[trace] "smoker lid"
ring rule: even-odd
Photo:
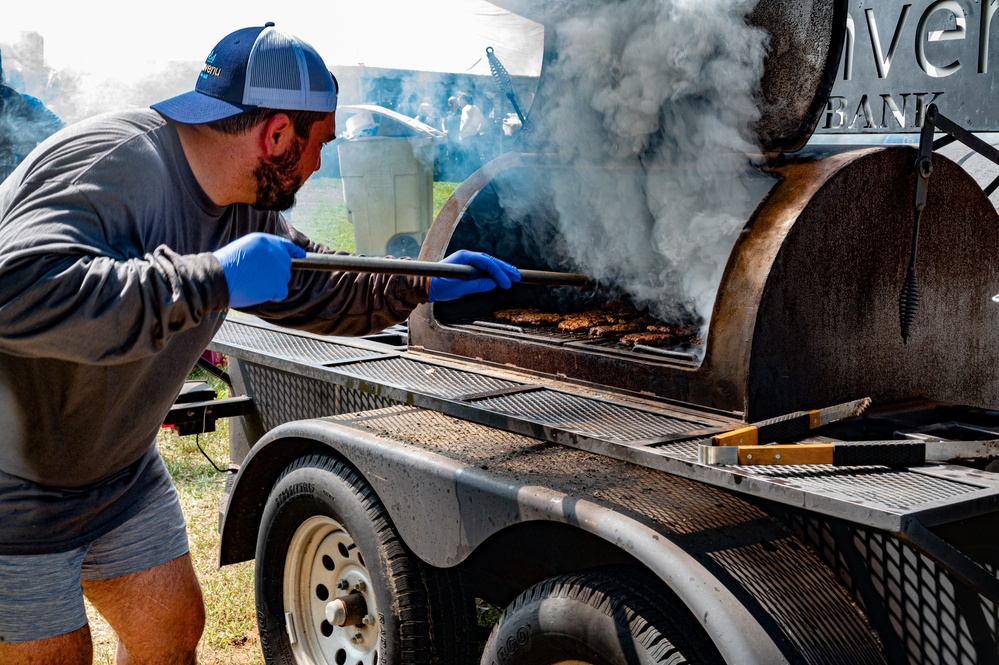
[[[847,5],[846,0],[803,0],[791,3],[784,0],[759,0],[748,18],[750,23],[767,31],[770,37],[761,85],[761,117],[755,127],[762,152],[795,152],[803,147],[816,127],[834,84],[846,35]],[[546,28],[546,48],[538,90],[528,118],[530,122],[544,117],[547,98],[558,94],[558,81],[546,81],[559,57],[552,26],[563,19],[613,0],[547,0],[543,2],[516,0],[489,0],[498,5],[544,24]]]
[[[750,22],[767,30],[770,35],[769,53],[766,59],[762,85],[763,102],[761,119],[755,128],[766,152],[793,152],[803,147],[815,129],[834,83],[845,39],[847,12],[846,2],[841,0],[817,0],[791,3],[781,0],[760,0],[750,17]]]

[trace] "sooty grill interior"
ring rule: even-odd
[[[434,312],[438,322],[451,327],[523,338],[542,343],[621,354],[638,353],[693,362],[700,355],[703,345],[701,334],[703,320],[682,303],[676,303],[672,317],[656,317],[645,307],[638,306],[616,285],[605,280],[588,289],[534,285],[519,285],[510,290],[438,304]],[[566,272],[587,272],[587,268],[573,262],[557,224],[558,215],[552,204],[553,196],[542,173],[528,168],[516,168],[502,171],[477,193],[464,212],[450,239],[448,253],[464,247],[490,253],[522,268]]]

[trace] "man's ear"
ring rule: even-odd
[[[293,124],[289,116],[284,113],[276,113],[261,124],[258,136],[264,156],[273,157],[282,154],[292,142],[295,134]]]

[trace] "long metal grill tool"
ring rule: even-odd
[[[933,137],[936,118],[936,107],[932,104],[927,110],[921,132],[915,169],[917,174],[914,205],[914,221],[911,248],[910,261],[899,297],[899,319],[903,343],[907,343],[912,323],[915,317],[919,302],[919,291],[916,274],[916,264],[921,216],[926,204],[928,188],[928,179],[932,172]]]
[[[891,467],[906,467],[923,465],[929,462],[954,462],[960,460],[991,460],[999,456],[999,440],[959,441],[921,441],[885,440],[827,443],[780,444],[718,447],[701,446],[699,450],[699,462],[711,465],[740,465],[744,466],[805,465],[856,466],[873,465]]]
[[[862,414],[872,402],[870,397],[855,400],[814,410],[799,411],[772,418],[714,434],[710,440],[713,446],[729,446],[754,445],[789,440],[806,435],[811,430],[827,424]]]
[[[292,258],[292,268],[302,270],[335,271],[407,275],[412,276],[476,278],[486,275],[471,265],[453,264],[423,261],[322,253],[307,253],[305,258]],[[520,284],[529,284],[572,287],[587,289],[594,287],[594,282],[588,276],[580,274],[524,269],[520,269]]]
[[[489,46],[486,50],[487,57],[490,69],[495,82],[511,103],[516,113],[522,124],[522,128],[526,126],[526,119],[518,105],[514,92],[510,76],[505,68],[495,55],[493,47]]]

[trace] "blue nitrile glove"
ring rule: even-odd
[[[286,238],[265,233],[255,232],[239,238],[212,253],[221,263],[229,287],[230,307],[238,308],[251,306],[270,301],[281,301],[288,296],[288,285],[291,275],[291,257],[301,258],[306,255],[306,251]]]
[[[512,282],[520,282],[520,274],[516,267],[486,254],[467,250],[460,250],[442,259],[442,263],[471,265],[488,275],[477,278],[458,278],[436,277],[431,278],[428,290],[428,298],[430,302],[452,300],[469,294],[485,292],[491,290],[497,286],[506,289],[510,287]]]

